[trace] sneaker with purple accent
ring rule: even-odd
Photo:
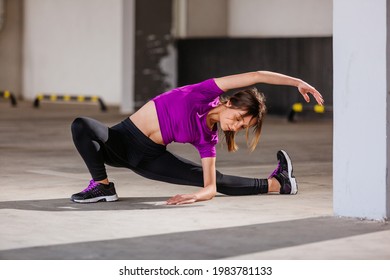
[[[87,188],[80,192],[72,195],[70,199],[74,202],[81,203],[92,203],[96,202],[103,201],[109,202],[118,200],[118,197],[115,190],[114,183],[110,182],[108,185],[100,183],[98,183],[93,180],[91,180]]]
[[[293,168],[291,160],[288,154],[283,150],[277,151],[278,166],[269,177],[269,179],[271,178],[275,178],[279,182],[281,186],[280,190],[280,194],[297,194],[298,190],[298,185],[294,176],[293,175]]]

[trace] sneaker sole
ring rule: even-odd
[[[288,169],[288,173],[289,179],[291,183],[291,190],[290,194],[294,195],[298,193],[298,188],[297,183],[295,178],[292,174],[293,172],[293,168],[291,160],[288,154],[283,150],[281,150],[281,151],[286,159],[287,161]]]
[[[97,197],[89,199],[82,200],[72,199],[73,202],[80,203],[88,203],[105,202],[113,202],[118,200],[118,196],[117,195],[114,195],[110,196],[105,196]]]

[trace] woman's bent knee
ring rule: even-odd
[[[73,122],[71,126],[71,130],[72,132],[73,138],[75,138],[82,135],[88,135],[93,139],[97,141],[107,142],[109,134],[108,129],[109,128],[98,121],[87,117],[77,117]]]
[[[72,122],[71,127],[71,131],[73,136],[76,136],[80,134],[81,132],[85,131],[86,126],[86,122],[84,118],[80,117],[78,117]]]

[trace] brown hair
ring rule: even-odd
[[[252,116],[251,120],[256,119],[256,123],[250,127],[248,126],[246,129],[246,138],[247,144],[251,151],[253,151],[257,145],[259,141],[264,117],[266,113],[265,97],[263,93],[259,92],[256,88],[250,88],[238,92],[228,98],[221,98],[220,102],[224,105],[230,100],[232,110],[233,109],[239,109],[247,112],[244,117],[248,116]],[[229,152],[234,152],[239,148],[235,142],[235,135],[238,133],[234,131],[224,131],[224,133]],[[252,129],[254,135],[252,140],[249,145],[249,132],[250,128],[254,128]]]

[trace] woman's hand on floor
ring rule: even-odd
[[[167,205],[175,205],[188,204],[193,203],[197,201],[197,199],[196,195],[192,194],[178,194],[167,200]]]

